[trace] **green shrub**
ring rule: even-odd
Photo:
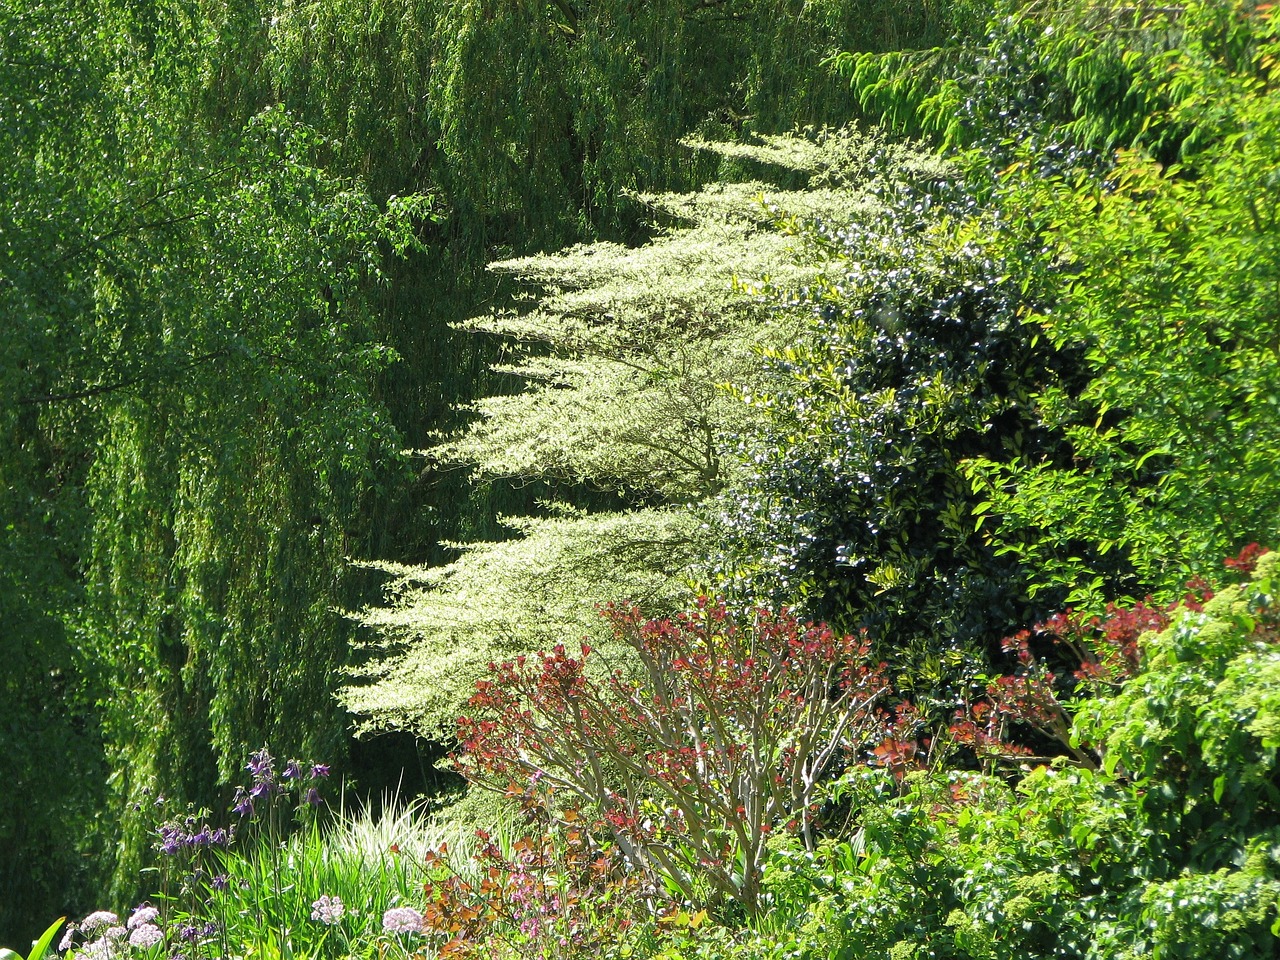
[[[915,678],[921,697],[954,698],[946,684],[985,661],[975,651],[995,652],[1009,624],[1033,621],[1037,612],[1027,601],[1029,573],[1014,557],[999,556],[978,522],[983,497],[975,493],[961,466],[968,458],[985,457],[997,462],[1055,456],[1059,439],[1041,427],[1030,400],[1035,390],[1069,375],[1071,364],[1022,321],[1039,296],[1020,266],[993,242],[1001,226],[979,212],[966,191],[939,180],[892,192],[881,215],[865,221],[820,224],[801,234],[828,261],[827,282],[814,284],[786,305],[810,315],[811,339],[771,355],[775,377],[769,390],[753,399],[767,415],[765,425],[742,444],[740,476],[715,503],[716,529],[726,543],[712,569],[744,594],[800,603],[808,614],[848,628],[862,627]]]
[[[1103,762],[1087,765],[1063,758],[1049,765],[1014,759],[1000,776],[937,767],[903,775],[901,770],[854,767],[831,786],[830,798],[854,825],[809,851],[783,839],[775,840],[765,874],[768,907],[759,926],[778,941],[781,956],[846,960],[875,956],[1022,960],[1035,957],[1269,957],[1280,943],[1280,800],[1275,759],[1280,735],[1280,611],[1275,594],[1280,557],[1265,555],[1248,582],[1187,603],[1167,623],[1139,637],[1137,670],[1114,685],[1097,684],[1073,702],[1072,740],[1089,746]]]

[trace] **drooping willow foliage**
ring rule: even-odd
[[[174,798],[213,805],[249,745],[342,760],[346,718],[332,697],[354,627],[333,611],[360,601],[361,580],[344,566],[348,555],[442,561],[442,541],[500,537],[499,513],[522,513],[560,477],[521,491],[498,481],[472,487],[461,473],[408,470],[396,454],[460,423],[457,406],[496,392],[494,344],[449,327],[507,293],[511,281],[484,272],[485,263],[601,236],[635,242],[650,228],[629,192],[698,186],[722,161],[680,148],[679,138],[845,120],[855,108],[841,82],[818,65],[839,48],[889,49],[906,38],[944,37],[961,14],[955,4],[917,4],[908,16],[887,0],[665,0],[657,3],[344,0],[337,2],[7,0],[0,35],[1,296],[6,336],[0,356],[0,474],[4,482],[0,585],[4,651],[16,666],[5,687],[18,719],[0,818],[0,853],[16,879],[36,870],[49,880],[0,894],[0,928],[72,906],[71,877],[116,869],[121,897],[148,844],[139,791],[149,781]],[[40,788],[61,796],[42,825],[23,826],[25,796]],[[50,853],[33,836],[82,835]],[[69,757],[56,787],[43,756]],[[432,208],[392,199],[431,194]]]
[[[425,197],[375,206],[362,184],[321,169],[322,141],[277,107],[259,109],[237,128],[193,131],[187,94],[199,82],[198,33],[105,5],[68,3],[13,9],[4,54],[6,113],[3,178],[7,186],[0,293],[7,324],[2,371],[6,493],[16,522],[5,528],[5,606],[18,614],[4,646],[24,667],[10,682],[41,719],[37,724],[83,779],[85,801],[61,800],[45,830],[83,833],[68,849],[94,851],[93,874],[115,865],[119,896],[130,896],[149,841],[142,789],[154,787],[179,801],[214,804],[248,749],[268,739],[290,754],[332,753],[345,743],[346,718],[330,697],[334,668],[346,658],[345,630],[332,608],[345,589],[343,565],[375,459],[391,449],[392,430],[368,392],[388,353],[372,339],[367,293],[387,250],[412,242],[412,222],[428,213]],[[50,762],[19,733],[0,837],[16,845],[4,858],[20,881],[25,870],[66,883],[56,865],[29,863],[18,807],[43,788]],[[48,889],[37,883],[3,899],[18,914]],[[83,835],[96,802],[105,803],[111,828]]]

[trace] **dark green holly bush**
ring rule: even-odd
[[[1027,573],[1014,558],[997,556],[974,518],[979,499],[961,470],[963,461],[978,456],[999,460],[1058,456],[1059,438],[1041,428],[1030,400],[1037,387],[1069,381],[1073,362],[1022,320],[1038,296],[1016,262],[991,244],[1000,224],[979,214],[963,187],[939,183],[886,196],[884,209],[866,221],[816,227],[809,239],[830,264],[829,282],[801,293],[789,306],[813,314],[813,340],[773,356],[776,387],[771,396],[754,398],[768,409],[767,428],[742,444],[743,478],[718,501],[718,525],[728,545],[716,571],[747,593],[802,601],[808,612],[846,628],[863,627],[929,685],[944,687],[985,646],[990,653],[1010,624],[1032,621],[1038,612],[1027,603]]]

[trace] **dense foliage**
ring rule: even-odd
[[[6,492],[15,512],[6,527],[5,606],[17,607],[3,634],[5,659],[25,666],[13,679],[16,705],[29,698],[46,742],[15,736],[3,834],[25,835],[20,807],[48,773],[47,750],[66,750],[69,770],[88,784],[67,822],[29,825],[50,838],[86,829],[104,786],[115,829],[82,837],[100,870],[118,845],[120,890],[132,890],[146,842],[131,809],[153,777],[178,796],[210,802],[248,745],[266,736],[330,752],[345,739],[345,718],[327,697],[332,670],[347,656],[328,598],[341,594],[349,527],[392,434],[367,392],[387,352],[371,340],[364,294],[388,246],[412,241],[411,213],[425,211],[425,199],[377,207],[359,184],[335,178],[316,165],[323,142],[280,110],[269,109],[215,135],[193,135],[185,102],[199,36],[174,33],[170,74],[159,78],[145,23],[109,6],[57,4],[15,8],[6,24],[3,265],[0,295],[8,322],[2,365]],[[35,847],[18,846],[4,856],[19,876],[33,871]],[[38,886],[6,896],[3,909],[19,909]]]
[[[700,126],[716,132],[845,119],[852,108],[838,81],[816,65],[844,43],[882,47],[895,35],[945,37],[954,14],[948,5],[924,5],[907,21],[882,2],[793,6],[769,2],[524,4],[452,2],[315,4],[8,0],[0,13],[1,294],[6,334],[0,357],[0,596],[9,716],[0,834],[5,871],[0,931],[86,895],[114,868],[122,897],[147,849],[132,803],[153,775],[170,794],[208,803],[223,796],[242,750],[268,736],[283,748],[345,756],[346,716],[332,699],[355,627],[334,611],[357,603],[368,579],[345,565],[348,555],[443,561],[448,539],[504,536],[497,513],[528,513],[538,492],[497,484],[470,487],[462,473],[406,470],[394,451],[458,423],[452,406],[486,392],[492,349],[448,328],[502,291],[481,269],[496,251],[522,254],[607,230],[633,237],[639,220],[627,191],[695,184],[715,168],[677,143]],[[51,795],[34,815],[22,811],[38,788]],[[432,210],[394,196],[436,196]]]
[[[820,223],[808,238],[827,260],[823,282],[804,289],[788,308],[812,313],[813,339],[772,353],[773,388],[753,401],[767,411],[761,429],[741,442],[744,471],[716,500],[715,527],[726,545],[715,569],[749,594],[803,602],[810,611],[850,627],[867,628],[883,650],[928,672],[941,693],[942,679],[995,643],[1009,625],[1032,620],[1026,568],[999,556],[974,522],[978,500],[962,466],[976,456],[1000,462],[1059,457],[1060,439],[1042,425],[1031,403],[1035,391],[1070,379],[1070,365],[1023,320],[1041,290],[1001,248],[998,221],[946,180],[891,194],[875,216],[846,223]]]
[[[774,889],[789,909],[807,918],[799,942],[825,956],[858,957],[889,950],[893,956],[1008,957],[1267,956],[1280,929],[1280,865],[1275,858],[1276,801],[1273,726],[1275,636],[1274,555],[1267,556],[1251,583],[1226,589],[1205,604],[1178,610],[1165,630],[1145,634],[1138,645],[1141,667],[1109,693],[1081,704],[1070,735],[1090,745],[1106,759],[1099,769],[1067,762],[1023,767],[1013,778],[950,770],[921,771],[899,785],[884,773],[855,770],[834,787],[861,825],[853,840],[833,840],[817,856],[783,846]]]
[[[1269,5],[1212,0],[1155,8],[1097,2],[920,4],[748,0],[275,4],[7,0],[0,28],[0,313],[0,640],[7,711],[0,824],[0,936],[16,942],[72,908],[85,919],[32,951],[90,958],[445,955],[723,958],[1271,956],[1280,932],[1276,582],[1276,540],[1277,24]],[[266,748],[346,761],[350,709],[364,730],[426,735],[439,755],[460,728],[456,769],[496,795],[489,807],[470,795],[434,839],[381,834],[353,851],[351,822],[328,822],[319,789],[328,764],[274,764]],[[862,110],[889,131],[811,127],[769,137],[792,124],[844,122]],[[384,571],[390,602],[369,606]]]
[[[639,247],[600,242],[493,265],[541,294],[532,308],[495,310],[464,322],[467,330],[504,337],[505,355],[496,370],[521,382],[523,390],[484,398],[474,405],[474,420],[423,453],[437,469],[468,467],[478,479],[560,484],[560,500],[539,505],[547,516],[503,519],[519,538],[466,544],[457,559],[444,566],[390,566],[389,603],[360,614],[390,650],[360,670],[362,683],[344,692],[345,702],[373,725],[409,726],[431,736],[447,735],[487,662],[551,647],[568,632],[590,636],[603,649],[612,643],[594,607],[624,596],[654,614],[673,611],[685,597],[687,579],[704,574],[710,541],[702,530],[710,501],[744,471],[736,449],[742,437],[759,433],[764,411],[745,397],[765,397],[773,375],[759,357],[808,337],[803,317],[775,311],[744,278],[770,275],[775,283],[815,283],[827,264],[823,258],[794,255],[795,240],[775,227],[779,222],[883,216],[877,190],[936,177],[942,166],[912,147],[849,131],[829,131],[809,139],[788,136],[738,144],[694,144],[754,169],[761,179],[709,186],[695,193],[645,195],[658,235]],[[809,183],[806,190],[776,186],[787,179]]]

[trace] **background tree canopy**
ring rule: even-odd
[[[32,562],[6,566],[9,601],[37,625],[34,653],[21,630],[4,634],[31,671],[12,679],[23,697],[46,698],[51,677],[63,688],[63,705],[89,780],[104,780],[121,835],[96,838],[100,854],[120,845],[119,876],[133,878],[147,841],[129,813],[143,786],[157,785],[183,799],[212,803],[248,748],[268,737],[300,752],[333,753],[345,742],[345,718],[324,694],[347,651],[331,599],[343,593],[351,526],[394,432],[367,394],[389,352],[371,339],[367,295],[387,248],[413,243],[413,219],[427,212],[426,198],[375,205],[359,183],[335,178],[316,165],[323,141],[277,108],[267,108],[234,130],[198,134],[187,106],[191,48],[171,33],[174,61],[156,63],[146,24],[113,9],[54,5],[15,11],[7,35],[5,90],[16,106],[5,128],[4,312],[11,320],[0,379],[5,392],[6,488],[18,522],[6,525],[7,550]],[[36,790],[45,765],[23,750],[15,773],[14,803]],[[94,31],[68,32],[93,16],[100,17]]]
[[[1068,600],[1094,610],[1106,597],[1173,596],[1247,540],[1275,541],[1275,27],[1266,7],[1208,0],[1170,8],[1093,3],[899,3],[894,0],[338,0],[327,4],[257,0],[3,0],[0,30],[0,638],[6,711],[0,820],[0,940],[20,942],[45,918],[87,907],[103,888],[127,902],[153,852],[148,792],[220,811],[250,749],[329,760],[366,790],[396,781],[352,735],[406,730],[442,752],[455,711],[487,660],[598,631],[597,601],[642,600],[655,613],[680,607],[694,586],[744,604],[788,604],[867,634],[918,707],[946,715],[984,693],[979,675],[1000,665],[1000,638]]]
[[[500,480],[472,485],[462,471],[414,470],[396,451],[427,446],[462,422],[458,408],[504,389],[488,368],[500,347],[451,327],[509,293],[511,281],[483,270],[488,261],[594,239],[643,240],[647,208],[628,193],[698,186],[722,161],[678,145],[682,137],[845,120],[853,107],[841,80],[817,66],[840,47],[887,49],[904,36],[944,38],[962,12],[952,5],[920,5],[905,19],[891,2],[480,3],[439,0],[321,4],[5,0],[0,22],[0,179],[0,303],[7,333],[0,359],[1,598],[11,749],[5,751],[6,799],[0,802],[0,858],[6,863],[0,933],[64,910],[113,873],[122,900],[147,854],[146,819],[133,805],[149,781],[180,803],[219,804],[246,749],[269,739],[277,752],[321,755],[341,765],[347,748],[347,715],[333,700],[354,628],[336,612],[369,598],[367,578],[344,563],[350,555],[417,563],[448,560],[447,542],[505,537],[498,516],[529,514],[535,501],[588,480],[575,466],[523,487]],[[23,811],[35,791],[54,797],[34,817]],[[618,500],[584,491],[585,502],[618,507]]]

